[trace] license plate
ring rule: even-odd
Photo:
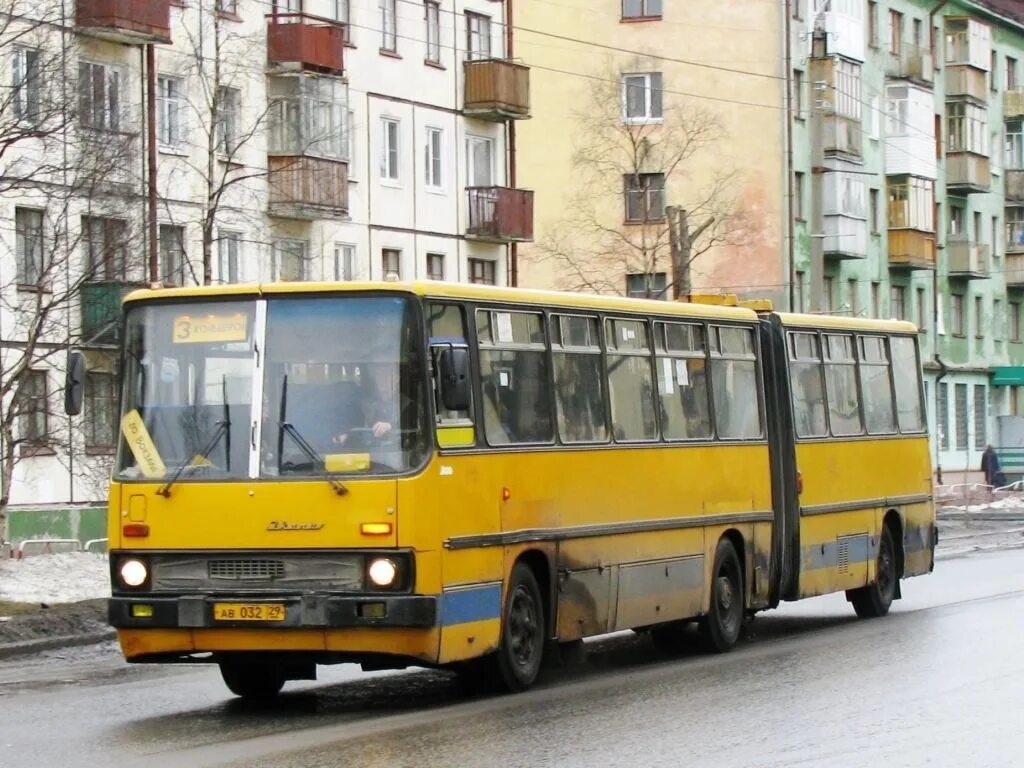
[[[215,603],[213,607],[214,619],[218,621],[283,621],[286,616],[286,607],[282,604],[258,604],[236,603]]]

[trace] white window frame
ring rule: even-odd
[[[475,135],[467,135],[466,142],[467,163],[466,168],[467,187],[488,187],[495,186],[495,143],[494,138]],[[477,180],[478,170],[474,148],[477,144],[482,145],[486,144],[488,148],[487,152],[488,162],[486,183],[481,183]]]
[[[356,279],[355,273],[356,257],[356,245],[351,243],[337,242],[334,245],[334,274],[333,279],[339,281],[350,281]]]
[[[20,206],[15,208],[16,254],[17,285],[22,286],[40,286],[43,281],[44,274],[43,237],[45,222],[44,210]]]
[[[444,157],[444,129],[433,126],[425,127],[426,139],[424,157],[424,171],[425,175],[424,180],[425,185],[428,190],[438,192],[444,192],[444,173],[443,169]]]
[[[37,125],[41,118],[42,84],[39,66],[40,51],[34,48],[15,45],[11,55],[11,105],[17,120],[27,125]]]
[[[663,72],[645,72],[643,73],[623,73],[621,77],[621,116],[624,124],[663,124],[664,116],[663,98],[664,88]],[[631,88],[642,88],[644,96],[643,114],[635,115],[629,115],[629,94]]]
[[[240,253],[241,255],[242,233],[229,230],[218,230],[218,282],[224,284],[241,282],[240,268],[241,264]]]
[[[380,11],[381,35],[381,43],[380,50],[392,53],[397,52],[397,15],[396,4],[397,0],[379,0],[378,6]]]
[[[426,41],[425,61],[432,64],[441,64],[440,26],[440,3],[436,0],[426,0],[424,5]]]
[[[861,64],[840,58],[836,60],[834,71],[834,85],[833,94],[835,115],[859,121],[862,115],[862,69]]]
[[[183,78],[169,75],[159,75],[157,79],[157,132],[158,144],[161,150],[180,151],[184,146],[187,134],[186,117],[186,102]]]
[[[305,281],[309,279],[309,241],[293,238],[278,238],[272,242],[272,281],[284,281],[282,277],[286,259],[297,259],[297,274],[296,281]]]
[[[426,261],[427,279],[443,281],[446,277],[445,273],[446,269],[446,254],[439,252],[428,252],[426,255]],[[439,276],[431,271],[431,259],[440,259],[441,272]]]
[[[985,156],[989,154],[988,147],[989,137],[987,119],[987,107],[969,102],[947,102],[946,107],[947,139],[947,152],[969,152]]]
[[[91,130],[118,133],[123,132],[125,117],[121,101],[124,89],[124,77],[120,67],[108,63],[86,60],[80,60],[78,69],[79,103],[79,121],[82,126]],[[94,100],[95,88],[99,86],[98,78],[102,79],[102,105],[97,105]]]
[[[492,55],[492,32],[491,17],[474,11],[465,11],[466,33],[466,60],[473,61],[490,59]]]
[[[218,152],[222,155],[230,156],[237,152],[241,143],[241,91],[237,88],[226,86],[219,86],[216,134],[216,144]]]
[[[390,186],[400,186],[401,182],[401,120],[397,118],[382,116],[380,120],[381,133],[380,148],[380,173],[381,183]]]

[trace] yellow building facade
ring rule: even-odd
[[[771,297],[785,304],[788,278],[785,77],[788,70],[784,31],[784,4],[754,0],[670,2],[654,0],[514,0],[514,57],[531,66],[531,120],[517,123],[517,185],[535,190],[535,242],[519,246],[518,285],[648,296],[673,295],[671,208],[686,209],[688,229],[692,234],[689,289]]]

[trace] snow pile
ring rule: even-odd
[[[23,559],[0,559],[0,600],[18,602],[58,604],[111,596],[108,555],[78,551],[28,557]]]

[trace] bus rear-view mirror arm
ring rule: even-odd
[[[68,354],[64,392],[64,405],[65,413],[70,416],[76,416],[81,414],[84,392],[85,369],[86,369],[84,352],[73,350]]]

